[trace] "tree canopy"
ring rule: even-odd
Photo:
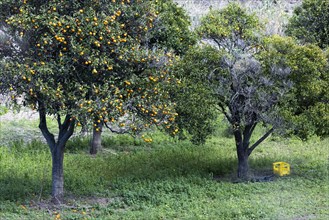
[[[286,33],[291,36],[293,36],[300,40],[303,43],[312,43],[316,44],[321,48],[325,48],[329,46],[329,0],[304,0],[301,6],[297,7],[294,11],[293,16],[290,20],[287,29]]]
[[[314,44],[325,50],[329,45],[329,0],[322,1],[318,0],[304,0],[301,6],[297,7],[294,11],[293,16],[290,20],[285,33],[298,39],[300,43],[307,45],[300,48],[294,53],[292,64],[296,73],[294,76],[296,87],[295,91],[296,103],[299,107],[293,110],[294,114],[290,117],[294,119],[296,127],[295,133],[304,139],[308,138],[311,135],[328,136],[328,132],[329,121],[327,116],[329,111],[328,99],[328,80],[329,76],[328,59],[326,60],[324,53],[314,46],[306,44]],[[318,62],[314,62],[312,57],[317,57]]]
[[[168,51],[172,51],[176,54],[184,54],[189,48],[195,44],[197,39],[195,34],[190,29],[190,19],[186,12],[183,8],[179,6],[171,0],[158,0],[154,2],[158,15],[155,21],[154,27],[151,31],[148,41],[149,46],[152,47],[156,46],[156,47],[164,49]]]
[[[7,25],[28,44],[28,49],[21,48],[21,55],[6,61],[6,81],[1,86],[11,85],[12,95],[24,94],[26,103],[36,109],[38,100],[47,106],[47,113],[56,114],[62,110],[70,114],[79,120],[79,116],[87,114],[113,121],[124,115],[126,111],[133,109],[141,115],[149,115],[149,112],[158,111],[156,100],[162,100],[157,98],[165,96],[162,92],[163,87],[170,82],[167,69],[160,70],[164,63],[173,61],[171,57],[151,51],[142,44],[153,25],[152,21],[157,17],[155,8],[144,2],[134,3],[122,2],[107,4],[98,1],[97,5],[93,1],[81,3],[54,1],[41,4],[30,1],[16,9],[18,13],[6,19]],[[169,111],[162,106],[163,111]]]

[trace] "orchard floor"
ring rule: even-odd
[[[153,143],[147,143],[129,136],[105,134],[103,140],[104,149],[97,156],[89,156],[88,151],[89,137],[75,137],[67,145],[64,163],[66,202],[56,207],[50,203],[50,177],[51,167],[50,154],[37,128],[38,123],[35,118],[28,120],[24,118],[19,119],[14,115],[15,120],[1,118],[0,131],[0,219],[202,219],[300,219],[329,219],[329,191],[328,164],[329,141],[316,138],[306,142],[295,139],[283,139],[272,136],[255,150],[250,159],[251,170],[254,175],[253,181],[240,183],[235,181],[236,159],[233,139],[226,136],[224,126],[220,125],[215,135],[202,146],[193,146],[189,142],[172,139],[158,132],[150,132],[146,134],[154,139]],[[270,181],[261,181],[263,177],[272,176],[272,162],[283,161],[290,163],[292,168],[291,175],[280,177],[271,177]]]

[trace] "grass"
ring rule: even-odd
[[[39,140],[27,142],[16,140],[9,144],[5,144],[0,147],[0,219],[197,219],[328,219],[329,215],[328,153],[329,149],[328,141],[315,138],[308,142],[302,142],[296,139],[269,139],[254,152],[250,159],[251,168],[255,176],[270,175],[273,162],[284,161],[292,164],[292,174],[285,177],[276,177],[272,182],[258,182],[234,183],[236,164],[236,158],[233,139],[225,136],[222,128],[203,146],[193,146],[188,142],[171,139],[158,132],[150,133],[155,142],[145,143],[126,135],[112,136],[106,134],[103,141],[104,151],[96,156],[87,155],[89,138],[74,138],[68,143],[65,158],[65,176],[66,204],[62,206],[53,206],[49,203],[51,159],[47,146]],[[23,125],[32,130],[36,122],[31,122]],[[8,122],[4,122],[7,131],[11,131]],[[15,133],[6,133],[12,137]]]
[[[6,114],[8,112],[8,108],[2,105],[0,105],[0,116]]]

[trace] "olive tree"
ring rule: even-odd
[[[173,124],[175,115],[167,90],[168,86],[177,82],[170,69],[175,57],[160,50],[150,50],[143,42],[150,29],[154,28],[154,21],[157,16],[156,8],[148,1],[139,0],[135,1],[124,0],[116,1],[65,1],[61,0],[47,1],[19,1],[5,0],[0,2],[0,13],[1,21],[5,21],[3,28],[10,38],[7,42],[15,49],[19,44],[19,40],[27,46],[18,47],[18,52],[13,56],[0,55],[5,57],[1,65],[1,74],[0,86],[1,92],[11,95],[14,104],[18,98],[23,98],[26,105],[38,111],[40,120],[39,127],[48,144],[52,157],[52,196],[54,202],[59,203],[63,198],[64,193],[63,162],[65,145],[74,132],[76,127],[88,122],[109,123],[124,127],[127,120],[134,122],[134,118],[138,116],[149,123],[131,123],[128,128],[133,132],[137,132],[147,126],[165,124],[165,128],[175,133],[177,129]],[[58,123],[58,134],[50,133],[47,122],[47,114],[55,117]],[[96,130],[98,125],[94,124]]]

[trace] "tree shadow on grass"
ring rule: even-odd
[[[47,182],[42,182],[42,180],[35,178],[14,177],[7,176],[5,176],[0,178],[0,202],[8,201],[17,202],[23,202],[26,200],[39,198],[44,197],[50,194],[50,184]]]
[[[139,179],[155,180],[173,178],[177,177],[195,175],[204,177],[208,177],[212,175],[220,176],[224,176],[233,172],[234,172],[236,166],[236,162],[234,158],[230,157],[225,158],[209,150],[195,147],[183,148],[177,147],[179,148],[164,148],[148,151],[144,151],[132,153],[129,152],[120,154],[119,156],[107,156],[105,160],[106,162],[103,167],[104,172],[103,175],[109,172],[111,177],[116,178]]]

